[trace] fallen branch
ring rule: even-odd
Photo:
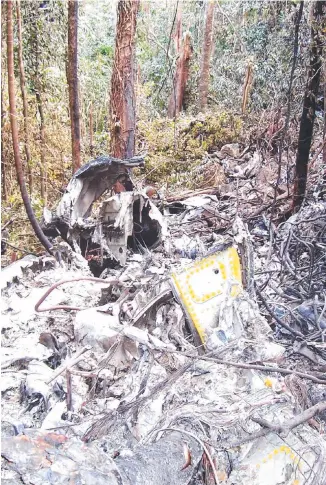
[[[120,404],[116,410],[107,413],[90,427],[83,436],[82,440],[86,442],[96,439],[108,433],[113,420],[117,421],[117,416],[121,417],[128,411],[145,404],[147,402],[152,399],[160,392],[164,390],[167,386],[171,385],[192,367],[193,362],[188,362],[180,367],[180,368],[168,377],[154,386],[154,387],[149,394],[135,399],[127,403]]]
[[[291,430],[309,420],[316,415],[326,411],[326,402],[320,402],[315,405],[307,409],[300,414],[291,419],[285,424],[277,424],[271,423],[261,418],[256,418],[252,417],[251,419],[255,422],[263,427],[267,428],[271,431],[280,434],[284,437],[288,435]]]
[[[61,285],[67,283],[82,281],[89,281],[98,282],[110,285],[113,284],[121,284],[120,280],[115,279],[111,280],[104,279],[100,278],[90,277],[79,277],[81,278],[76,278],[59,281],[50,287],[35,305],[35,312],[43,312],[55,310],[72,310],[79,311],[84,309],[79,307],[74,307],[67,305],[57,305],[50,307],[39,309],[40,306],[50,294],[52,291]]]
[[[304,335],[300,332],[297,331],[293,329],[274,314],[274,313],[270,307],[267,303],[257,285],[255,283],[255,288],[257,293],[261,300],[264,306],[268,312],[274,319],[278,324],[286,329],[291,333],[297,337],[304,338]]]
[[[214,362],[218,364],[240,368],[245,369],[250,369],[263,371],[268,372],[276,372],[287,375],[293,374],[298,376],[304,378],[308,379],[316,383],[326,385],[326,379],[321,379],[311,374],[284,368],[271,366],[267,366],[256,364],[245,363],[239,362],[234,362],[221,359],[211,356],[214,352],[204,355],[197,355],[195,356],[186,352],[183,352],[171,350],[164,350],[167,352],[172,353],[176,353],[198,360],[204,360]]]
[[[10,225],[14,222],[14,219],[9,219],[11,220],[7,221],[1,229],[1,233],[3,231]]]
[[[190,190],[182,192],[179,194],[167,197],[167,199],[166,199],[168,203],[172,202],[176,202],[192,197],[200,195],[216,195],[218,191],[217,188],[212,187],[214,188],[209,188],[197,190]]]
[[[283,435],[281,437],[286,437],[292,429],[307,421],[316,415],[326,410],[326,402],[321,402],[309,408],[302,413],[289,420],[286,425],[283,425],[271,423],[261,418],[251,417],[251,420],[259,424],[264,428],[235,443],[231,444],[228,448],[235,448],[254,440],[263,437],[272,432]]]
[[[31,255],[38,257],[38,255],[34,253],[18,247],[13,245],[14,244],[9,243],[6,239],[2,239],[3,242],[8,246],[18,251],[22,252],[26,254]]]
[[[70,411],[71,411],[72,407],[72,382],[71,373],[69,369],[67,369],[66,372],[67,390],[66,398],[67,406],[67,410]]]
[[[69,369],[75,365],[81,360],[83,359],[83,354],[90,350],[91,350],[92,346],[85,346],[70,359],[68,360],[54,372],[54,373],[46,382],[46,384],[49,384],[60,375],[65,371],[69,370]]]

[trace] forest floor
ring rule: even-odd
[[[151,180],[148,169],[145,182],[154,182],[161,193],[160,206],[169,231],[155,249],[129,252],[125,266],[105,270],[101,281],[94,281],[86,260],[61,243],[67,254],[60,265],[50,256],[27,256],[2,270],[2,406],[3,462],[2,477],[5,483],[69,483],[73,479],[79,483],[160,484],[308,484],[321,485],[326,472],[325,406],[326,332],[326,253],[325,249],[326,209],[321,187],[322,159],[318,142],[310,163],[307,198],[301,210],[291,216],[293,185],[293,153],[289,152],[282,160],[280,173],[277,156],[265,156],[257,144],[239,144],[234,138],[190,167],[164,187],[161,179]],[[196,188],[183,182],[185,176],[202,181]],[[145,180],[139,173],[134,182],[140,186]],[[65,284],[52,288],[55,284],[66,280]],[[38,304],[52,287],[48,297]]]

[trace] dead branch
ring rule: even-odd
[[[113,420],[117,415],[122,416],[128,411],[136,406],[138,407],[145,404],[149,400],[150,400],[160,392],[164,390],[167,386],[171,385],[189,369],[193,364],[193,362],[188,362],[181,367],[167,378],[157,384],[148,395],[142,396],[124,404],[122,404],[114,411],[109,412],[92,425],[86,432],[83,437],[83,441],[87,442],[101,436],[107,433],[111,426]]]
[[[264,419],[251,417],[252,421],[257,423],[264,427],[264,428],[256,432],[251,434],[245,438],[236,442],[232,444],[227,448],[235,448],[243,445],[251,441],[258,439],[267,435],[272,432],[279,434],[282,434],[283,437],[286,437],[291,430],[307,421],[317,414],[318,414],[326,410],[326,403],[321,402],[309,408],[299,415],[295,416],[293,419],[289,420],[287,426],[273,424],[268,422]]]
[[[109,280],[100,278],[90,277],[81,277],[77,278],[69,279],[60,281],[51,286],[35,305],[35,312],[43,312],[55,310],[73,310],[78,311],[83,310],[82,308],[65,305],[58,305],[41,309],[39,308],[40,306],[50,294],[52,291],[63,284],[68,283],[82,281],[89,281],[98,282],[110,285],[113,284],[121,284],[120,280],[112,279],[114,280]]]
[[[262,295],[257,285],[255,283],[255,288],[257,293],[261,300],[264,306],[268,312],[275,320],[279,325],[283,327],[291,333],[297,337],[304,338],[303,334],[293,329],[288,325],[276,316]]]
[[[207,189],[195,190],[188,190],[176,195],[171,196],[167,197],[167,202],[181,201],[181,200],[195,196],[200,195],[216,195],[217,193],[217,189],[215,188],[205,188]]]
[[[67,390],[66,398],[67,406],[67,411],[71,411],[72,407],[72,380],[71,373],[69,369],[66,369]]]
[[[33,253],[34,252],[28,251],[26,250],[13,245],[14,244],[9,243],[6,239],[2,239],[3,242],[8,246],[18,251],[22,252],[26,254],[36,256],[37,258],[37,254]]]
[[[263,427],[267,428],[271,431],[280,434],[284,437],[288,435],[290,431],[301,424],[308,421],[317,414],[323,413],[326,409],[326,402],[320,402],[315,405],[307,409],[300,414],[291,419],[285,424],[277,424],[271,423],[261,418],[257,418],[253,417],[251,419],[255,422]]]
[[[87,345],[78,351],[72,358],[68,360],[56,370],[50,378],[45,383],[49,384],[61,374],[66,370],[69,369],[80,362],[83,358],[83,354],[84,354],[93,348],[88,345]]]
[[[5,229],[15,221],[15,219],[9,219],[11,220],[7,221],[1,229],[2,232],[4,229]]]
[[[83,358],[83,354],[90,350],[91,350],[92,346],[85,346],[79,351],[70,359],[68,360],[54,372],[54,373],[45,383],[49,384],[61,374],[68,369],[69,369],[79,362]]]
[[[263,371],[268,372],[278,372],[287,375],[291,374],[296,375],[300,377],[305,378],[317,383],[321,384],[326,385],[326,379],[320,379],[314,375],[293,370],[279,367],[269,366],[239,362],[234,362],[217,358],[218,357],[214,357],[214,353],[213,351],[205,355],[193,355],[189,353],[185,352],[169,350],[165,350],[165,352],[174,353],[178,353],[181,355],[195,359],[211,361],[222,365],[231,366],[244,369],[250,369]]]

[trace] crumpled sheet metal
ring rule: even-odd
[[[132,167],[136,167],[143,164],[143,158],[140,157],[128,160],[121,160],[106,156],[101,156],[84,165],[73,175],[59,204],[56,211],[57,217],[65,219],[73,223],[79,218],[88,216],[93,202],[99,198],[105,191],[111,188],[119,175],[128,174],[128,168]]]
[[[242,292],[241,271],[240,260],[237,251],[234,247],[230,247],[223,251],[218,251],[194,263],[183,271],[172,274],[172,282],[174,290],[178,298],[181,302],[190,322],[200,338],[201,343],[205,344],[213,329],[218,326],[219,316],[219,310],[223,301],[227,298],[234,298]],[[224,335],[224,331],[220,330],[218,336],[223,344],[232,336]]]
[[[103,201],[98,221],[94,220],[95,229],[92,237],[92,241],[100,245],[103,249],[104,253],[118,261],[122,265],[126,265],[128,238],[133,235],[134,213],[134,203],[139,200],[140,216],[140,222],[142,222],[142,210],[147,206],[149,210],[148,215],[151,221],[156,221],[162,241],[166,246],[168,239],[168,231],[166,223],[161,213],[146,195],[141,192],[132,191],[134,192],[124,192],[115,195]],[[78,219],[79,228],[82,229],[83,225],[83,219]],[[78,226],[75,231],[78,236]]]
[[[170,433],[154,443],[143,446],[138,446],[134,452],[130,451],[123,453],[115,460],[101,450],[97,443],[86,444],[75,438],[68,440],[64,435],[34,431],[29,434],[6,438],[2,439],[2,455],[7,463],[4,468],[17,472],[20,478],[19,483],[38,485],[78,484],[91,485],[187,485],[193,475],[202,456],[202,448],[196,440],[180,433]],[[183,469],[186,461],[184,450],[185,446],[190,450],[192,463]],[[16,478],[12,480],[6,480],[6,485],[14,485],[18,483]]]
[[[96,227],[92,238],[93,242],[97,243],[103,248],[105,252],[124,265],[126,261],[126,254],[128,237],[132,235],[133,229],[133,210],[134,192],[125,192],[109,198],[103,202],[100,212],[100,218],[101,222]]]

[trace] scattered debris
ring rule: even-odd
[[[151,200],[153,192],[148,190],[143,192],[134,191],[128,169],[139,166],[143,164],[143,157],[138,157],[128,160],[120,160],[109,157],[101,156],[80,168],[73,176],[54,214],[46,209],[44,213],[44,232],[49,236],[55,237],[59,235],[88,260],[98,261],[100,267],[105,267],[103,259],[118,261],[122,265],[126,264],[127,247],[135,248],[139,245],[151,248],[162,238],[166,238],[168,234],[164,220],[161,214]],[[116,194],[102,201],[97,214],[92,214],[93,204],[110,191]]]
[[[270,217],[256,208],[245,216],[250,198],[239,207],[245,185],[259,178],[260,171],[251,169],[261,161],[235,144],[219,151],[221,162],[249,164],[237,178],[232,171],[228,183],[238,179],[238,199],[234,199],[221,189],[219,194],[188,192],[167,202],[152,199],[153,192],[135,189],[127,172],[129,164],[103,156],[76,172],[54,216],[45,212],[45,226],[68,242],[56,242],[61,258],[60,264],[53,258],[28,256],[7,267],[2,273],[3,318],[2,339],[3,483],[95,483],[179,485],[236,484],[273,485],[277,483],[322,485],[326,471],[325,413],[326,325],[325,253],[326,203],[314,200],[285,222],[276,221],[275,211],[284,203],[278,198]],[[116,194],[104,199],[91,217],[92,204],[106,191],[115,186]],[[96,254],[96,272],[91,263]],[[265,197],[259,201],[263,209]]]

